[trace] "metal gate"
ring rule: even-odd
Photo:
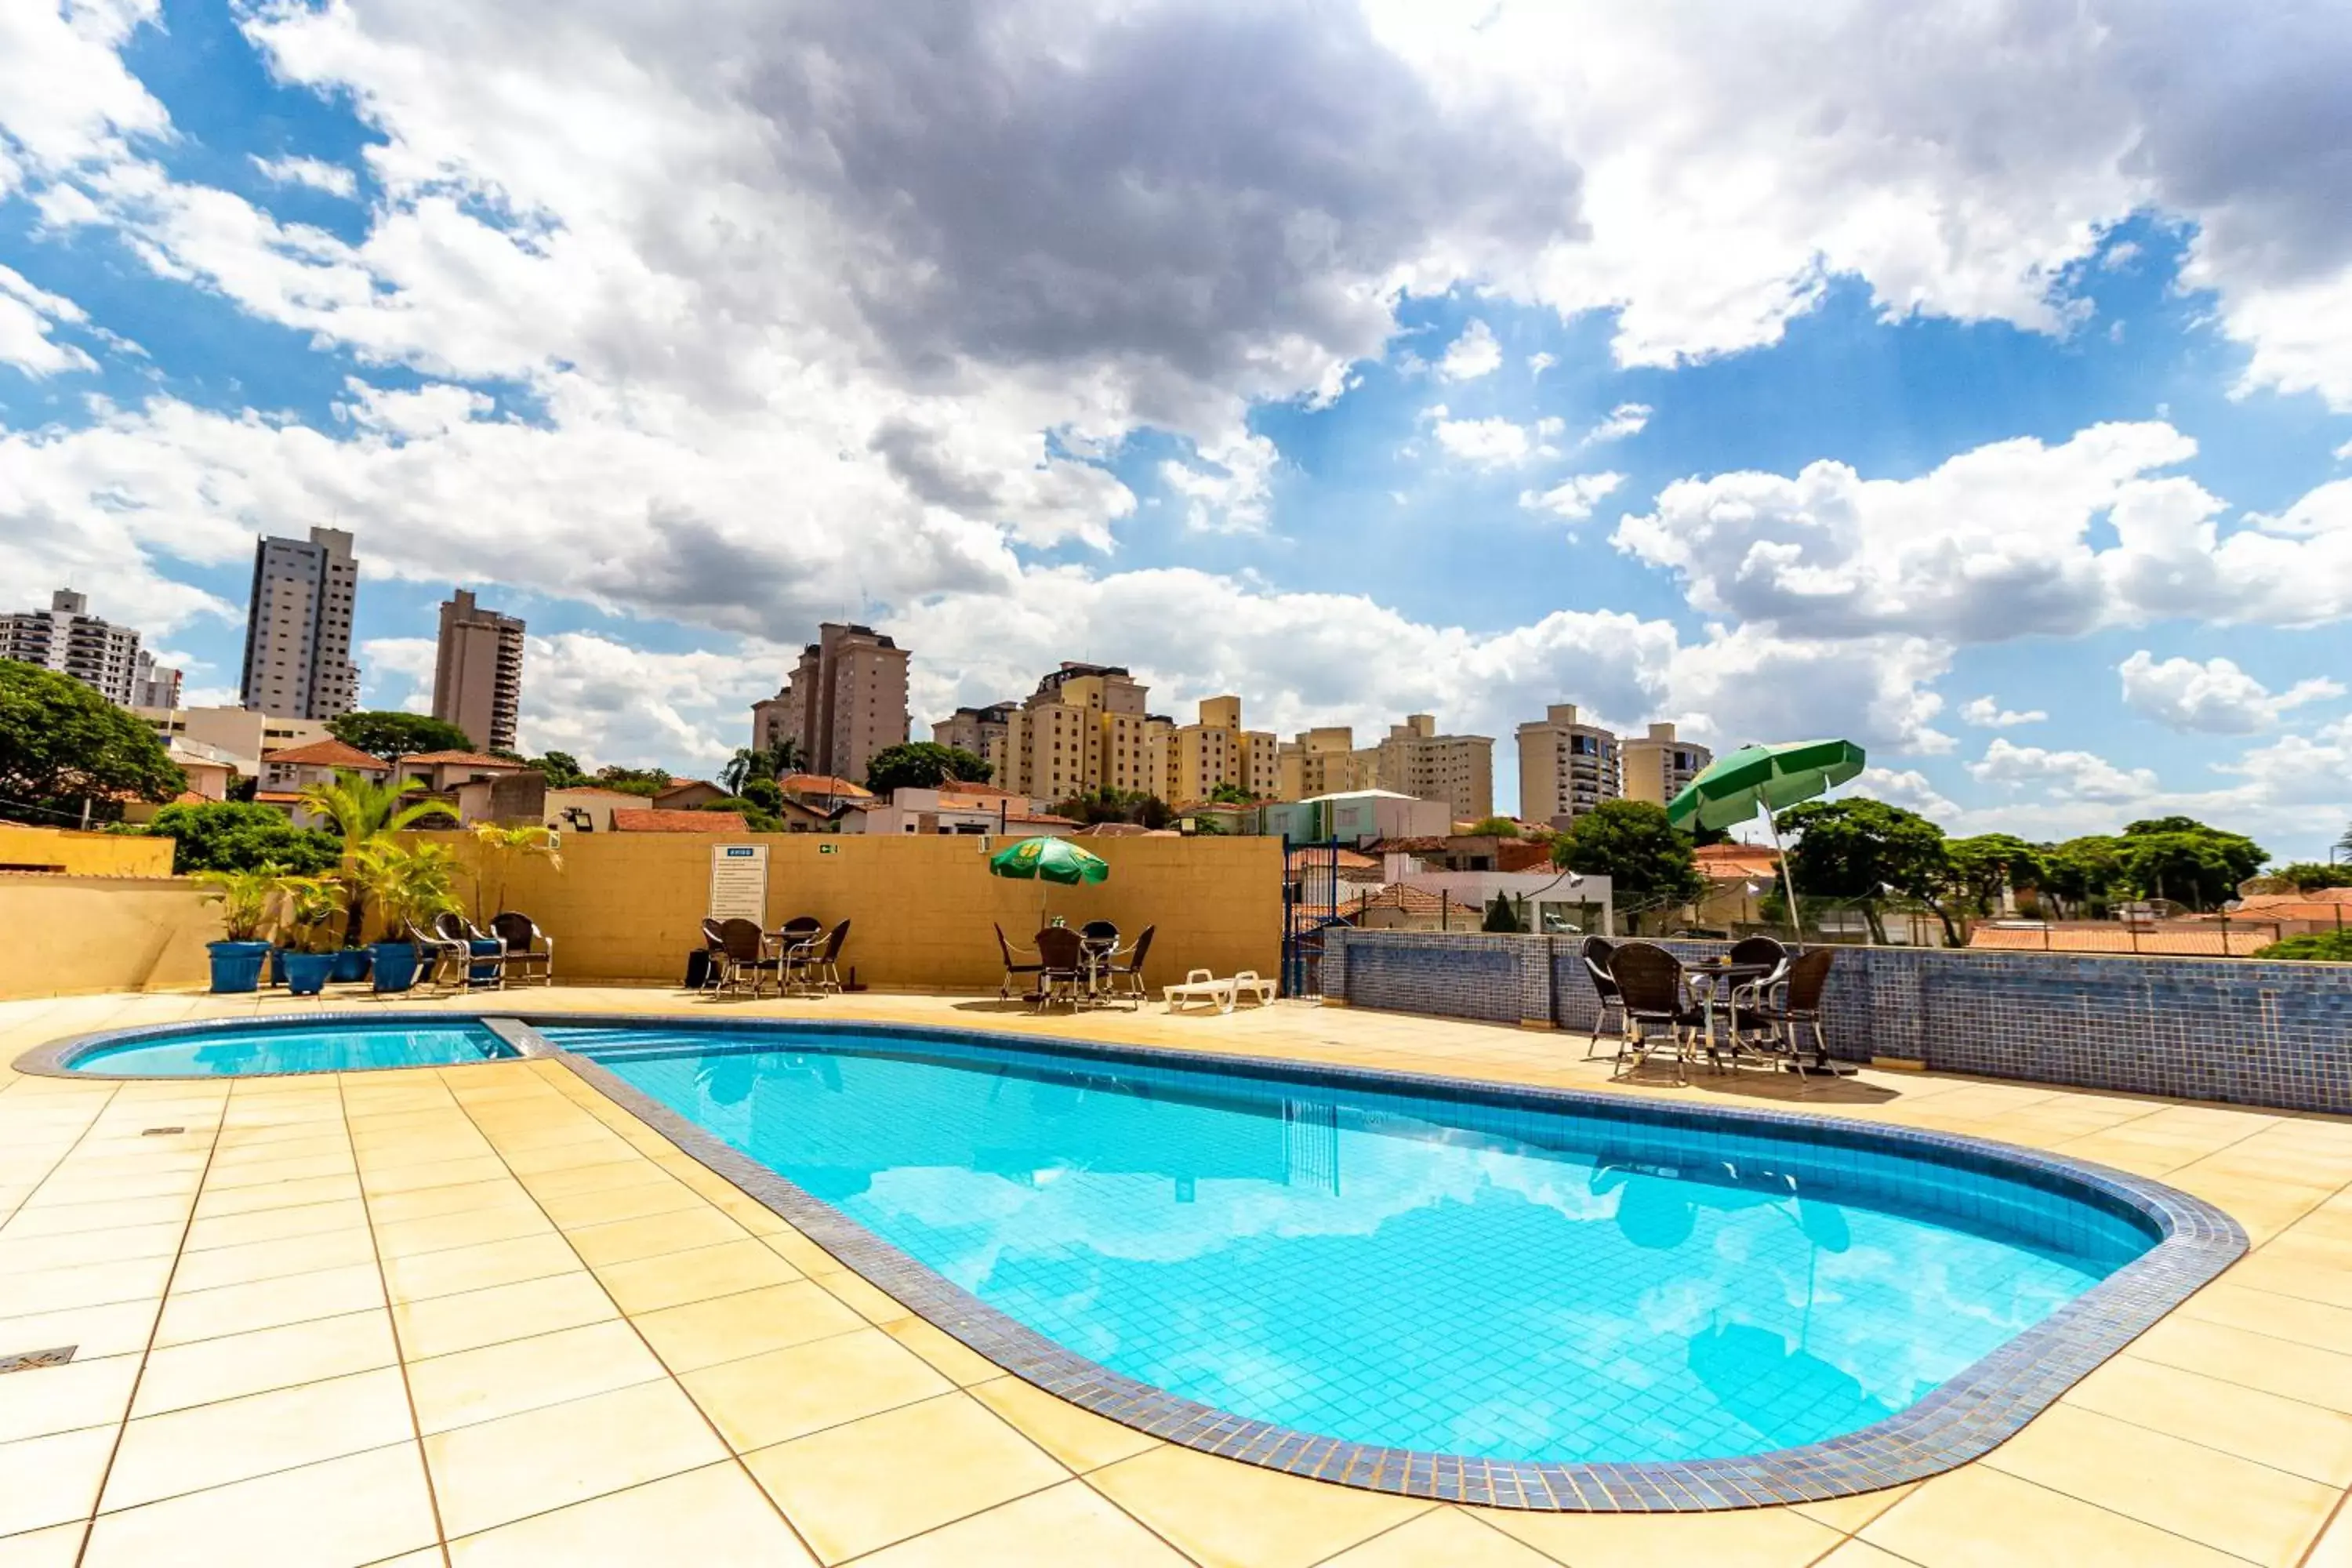
[[[1326,932],[1333,926],[1347,923],[1342,913],[1342,888],[1339,877],[1339,851],[1346,847],[1335,839],[1304,844],[1285,843],[1282,994],[1292,997],[1320,996],[1320,963]]]

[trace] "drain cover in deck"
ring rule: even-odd
[[[79,1346],[68,1345],[0,1356],[0,1374],[66,1364],[72,1360]]]

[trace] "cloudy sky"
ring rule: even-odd
[[[253,535],[336,523],[358,533],[366,700],[415,706],[436,601],[461,584],[531,623],[523,739],[603,760],[705,766],[747,736],[745,711],[820,618],[867,617],[913,647],[918,729],[956,704],[1021,694],[1063,657],[1130,664],[1169,710],[1233,689],[1254,728],[1350,721],[1367,737],[1408,710],[1494,736],[1507,805],[1513,724],[1570,700],[1622,726],[1668,717],[1718,744],[1835,732],[1871,748],[1874,788],[1952,826],[2062,836],[2185,809],[2315,854],[2352,809],[2352,27],[2340,5],[2116,0],[1630,5],[1491,0],[959,0],[884,6],[778,0],[16,0],[0,5],[0,583],[26,605],[68,584],[185,661],[197,692],[234,688]]]

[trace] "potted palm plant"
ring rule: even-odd
[[[405,992],[415,985],[420,954],[411,934],[440,914],[459,908],[454,890],[457,858],[446,846],[428,843],[404,846],[384,838],[362,847],[354,868],[358,886],[373,900],[383,921],[384,938],[373,945],[373,987],[379,994]]]
[[[518,859],[544,859],[551,870],[562,871],[563,859],[549,829],[538,823],[505,824],[484,822],[474,824],[471,876],[475,925],[488,930],[492,917],[505,910],[504,896],[513,866]]]
[[[272,949],[267,938],[272,925],[280,869],[274,863],[254,869],[198,871],[192,878],[208,888],[207,897],[222,904],[224,939],[207,944],[211,969],[211,991],[215,994],[252,993],[258,989],[263,966]]]
[[[301,792],[300,808],[341,837],[345,860],[339,876],[344,890],[345,928],[332,973],[333,979],[355,981],[369,977],[374,951],[362,943],[371,891],[360,860],[370,847],[388,840],[391,836],[447,813],[447,805],[437,800],[407,801],[406,797],[423,787],[421,781],[410,779],[396,784],[373,782],[354,773],[342,770],[331,783],[310,785]],[[386,931],[397,932],[397,922],[387,921]],[[410,983],[405,981],[391,989],[406,990]]]
[[[278,879],[277,889],[284,910],[283,930],[289,944],[280,951],[279,961],[289,994],[299,995],[319,995],[335,969],[338,957],[332,923],[342,911],[342,889],[339,881],[328,877],[288,877]]]

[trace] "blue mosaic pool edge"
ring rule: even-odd
[[[538,1047],[934,1326],[1024,1380],[1093,1412],[1171,1443],[1299,1476],[1401,1495],[1529,1510],[1630,1512],[1712,1510],[1814,1501],[1880,1489],[1951,1469],[1989,1451],[2246,1252],[2245,1234],[2226,1213],[2185,1193],[2126,1173],[1979,1139],[1748,1108],[1646,1105],[1607,1093],[1454,1079],[1428,1074],[1132,1046],[1100,1046],[1007,1031],[794,1020],[703,1020],[657,1015],[525,1015],[522,1023]],[[2161,1237],[2150,1250],[1890,1419],[1823,1443],[1736,1458],[1678,1463],[1558,1464],[1507,1461],[1350,1443],[1232,1415],[1127,1377],[1080,1356],[988,1305],[858,1223],[646,1095],[596,1061],[537,1035],[537,1026],[650,1028],[674,1033],[879,1034],[1025,1049],[1077,1059],[1113,1061],[1649,1121],[1797,1130],[1809,1139],[1939,1155],[2119,1203],[2145,1217]]]
[[[29,1076],[75,1079],[82,1081],[196,1082],[215,1083],[241,1079],[313,1077],[328,1071],[412,1070],[404,1068],[241,1072],[235,1074],[112,1074],[78,1069],[76,1062],[102,1050],[216,1031],[228,1025],[246,1031],[292,1031],[341,1024],[447,1026],[453,1022],[475,1024],[495,1036],[520,1057],[538,1054],[525,1046],[526,1038],[550,1053],[554,1049],[533,1031],[526,1033],[508,1013],[478,1014],[449,1010],[424,1011],[412,1008],[385,1011],[345,1008],[237,1019],[212,1018],[133,1026],[72,1036],[32,1048],[11,1064],[13,1070]],[[485,1064],[516,1058],[484,1058]]]

